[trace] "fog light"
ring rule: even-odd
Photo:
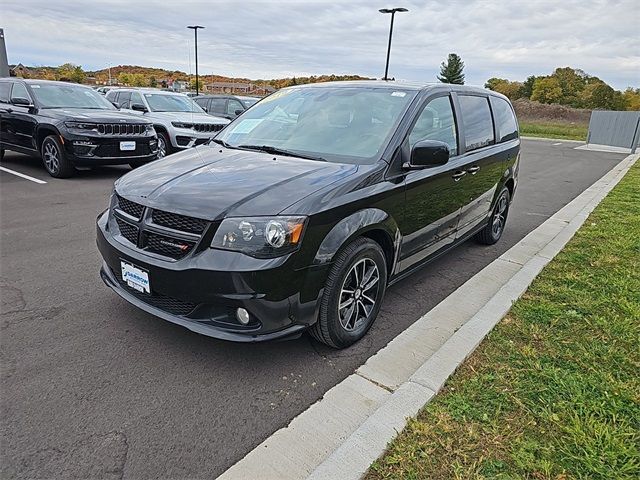
[[[249,323],[250,319],[250,318],[249,314],[247,310],[243,308],[238,308],[236,312],[236,316],[239,322],[243,324],[243,325],[247,325]]]

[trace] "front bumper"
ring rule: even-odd
[[[178,128],[172,126],[170,132],[170,140],[174,148],[183,149],[194,147],[205,143],[218,134],[220,130],[207,132],[200,132],[187,128]]]
[[[110,137],[101,136],[79,135],[68,134],[63,136],[63,142],[66,155],[75,165],[82,166],[115,165],[143,161],[151,161],[157,159],[157,139],[156,135],[134,136]],[[120,150],[120,142],[135,142],[135,150]]]
[[[121,297],[142,310],[206,336],[238,342],[257,342],[289,337],[296,338],[316,320],[318,303],[328,270],[328,266],[317,266],[296,270],[286,258],[265,260],[259,260],[234,252],[206,249],[175,261],[163,260],[145,253],[120,241],[108,228],[109,211],[99,217],[97,225],[97,244],[104,261],[101,271],[102,280]],[[151,295],[134,290],[123,282],[120,273],[122,260],[148,272],[151,288]],[[235,317],[236,308],[244,308],[250,313],[250,322],[243,326]]]

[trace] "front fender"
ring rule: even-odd
[[[375,208],[368,208],[356,212],[337,223],[329,232],[321,243],[315,256],[313,263],[319,265],[330,263],[340,248],[351,240],[368,232],[375,230],[380,230],[384,232],[388,238],[389,244],[393,246],[393,265],[390,265],[389,271],[391,272],[396,261],[400,243],[400,232],[396,222],[392,217],[382,210]]]

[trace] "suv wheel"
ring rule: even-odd
[[[172,149],[170,141],[166,133],[160,131],[157,136],[158,138],[158,152],[157,159],[160,159],[172,153]]]
[[[509,209],[510,195],[508,189],[504,188],[499,195],[488,223],[476,236],[476,240],[481,244],[490,245],[495,244],[501,237],[504,231],[505,226]]]
[[[341,251],[329,273],[321,301],[318,320],[310,329],[310,333],[318,340],[334,348],[344,348],[361,339],[369,329],[377,317],[386,290],[387,274],[384,253],[377,243],[367,238],[362,237],[357,239]]]
[[[75,169],[72,163],[67,158],[61,143],[55,135],[50,135],[45,138],[41,147],[41,153],[44,165],[47,171],[52,177],[59,178],[67,178],[71,176],[75,173]]]

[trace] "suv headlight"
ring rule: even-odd
[[[146,127],[146,131],[150,133],[155,133],[155,130],[153,124],[147,124]]]
[[[193,124],[191,123],[179,122],[175,122],[171,121],[172,125],[177,128],[184,128],[189,129],[193,127]]]
[[[258,258],[273,258],[290,253],[298,249],[301,242],[307,217],[301,216],[278,216],[276,217],[262,217],[228,218],[224,219],[217,230],[211,244],[212,248],[236,251]]]
[[[72,129],[88,131],[92,130],[97,131],[98,127],[97,124],[88,123],[82,122],[71,121],[67,121],[63,123],[67,128]]]

